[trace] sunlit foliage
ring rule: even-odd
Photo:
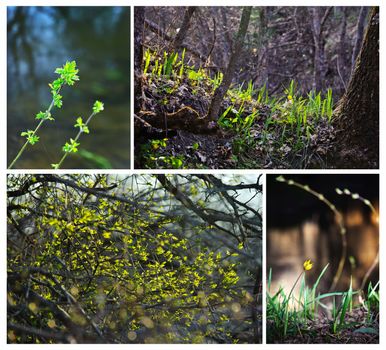
[[[62,177],[63,183],[56,182],[54,177],[47,181],[47,177],[26,175],[8,177],[9,200],[8,265],[8,342],[15,342],[208,342],[238,342],[232,331],[232,319],[243,319],[246,324],[250,323],[245,314],[253,299],[252,292],[240,286],[240,279],[244,282],[252,277],[245,275],[246,267],[242,266],[238,251],[247,252],[242,243],[228,243],[233,249],[222,246],[215,248],[206,243],[208,232],[219,234],[212,225],[187,220],[185,212],[171,205],[172,198],[160,189],[156,179],[150,176],[141,178],[141,184],[133,177],[111,179],[107,176],[75,176]],[[206,203],[199,199],[200,188],[192,184],[189,188],[190,195],[205,207]],[[30,330],[21,333],[20,325]],[[38,329],[48,334],[38,334]],[[20,197],[16,192],[25,191]]]

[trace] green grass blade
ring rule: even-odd
[[[269,293],[271,288],[272,274],[272,268],[269,269],[268,280],[268,291]]]
[[[345,316],[349,306],[352,301],[353,292],[352,289],[352,278],[351,278],[349,290],[345,294],[342,306],[339,323],[339,328],[343,326],[344,324]]]

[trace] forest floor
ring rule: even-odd
[[[327,344],[379,344],[379,319],[374,320],[370,323],[367,319],[367,312],[362,308],[355,308],[352,312],[347,314],[345,318],[345,327],[338,332],[334,333],[332,331],[332,321],[326,317],[319,316],[316,320],[312,321],[311,320],[305,325],[299,325],[296,334],[288,335],[284,338],[279,335],[275,334],[275,328],[272,321],[267,321],[267,343],[318,344],[322,343]]]
[[[141,111],[137,112],[135,126],[136,168],[208,168],[213,169],[238,168],[327,168],[329,155],[334,137],[334,129],[331,121],[332,113],[332,96],[324,97],[311,91],[306,97],[298,96],[295,90],[296,84],[292,81],[280,97],[270,97],[264,86],[257,90],[251,83],[231,87],[223,101],[218,121],[210,121],[207,116],[208,111],[214,91],[220,84],[222,77],[221,72],[212,77],[203,69],[184,66],[183,59],[175,59],[169,74],[160,74],[160,67],[167,65],[167,59],[163,64],[152,58],[143,75],[143,93],[141,99]]]

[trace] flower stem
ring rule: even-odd
[[[57,165],[56,169],[58,169],[62,166],[61,165],[66,158],[69,152],[65,152],[61,159]],[[89,125],[87,124],[91,121],[92,117],[97,113],[93,112],[88,118],[84,125],[87,126]],[[74,140],[74,142],[77,142],[80,137],[80,136],[83,132],[82,129],[81,129],[76,136]]]
[[[300,273],[292,287],[290,292],[288,296],[287,302],[287,306],[289,301],[289,300],[293,292],[296,285],[301,277],[304,273],[304,271]]]
[[[28,139],[23,146],[21,148],[16,156],[13,160],[8,167],[8,169],[11,169],[23,153],[29,143]],[[32,135],[36,135],[37,132],[42,125],[46,119],[42,119],[34,130]],[[53,98],[48,109],[46,112],[46,115],[49,114],[54,105],[54,100]],[[58,89],[58,93],[60,91],[61,87]]]

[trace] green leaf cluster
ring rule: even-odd
[[[77,147],[81,144],[71,138],[69,144],[67,141],[63,147],[63,151],[67,153],[71,153],[71,152],[75,153],[79,150],[78,149]]]
[[[84,123],[81,117],[78,117],[76,120],[76,124],[74,124],[74,127],[79,127],[80,131],[84,133],[89,133],[89,129],[87,125],[85,124]]]
[[[28,143],[30,143],[32,145],[36,144],[39,140],[39,136],[35,135],[34,131],[30,130],[29,130],[25,132],[20,133],[22,134],[20,135],[26,137]]]
[[[100,101],[96,100],[98,101],[95,101],[93,107],[93,111],[95,114],[99,113],[104,110],[104,104]]]
[[[62,79],[62,83],[64,83],[70,86],[74,85],[76,81],[79,81],[79,77],[77,74],[79,70],[76,67],[76,61],[70,61],[72,62],[67,61],[63,66],[62,68],[56,68],[55,73],[59,74],[60,75],[60,79]],[[58,82],[57,81],[56,86],[58,86]]]
[[[46,112],[39,111],[41,112],[37,113],[35,119],[40,120],[54,120],[54,118],[52,117],[50,112],[48,111],[44,111]]]

